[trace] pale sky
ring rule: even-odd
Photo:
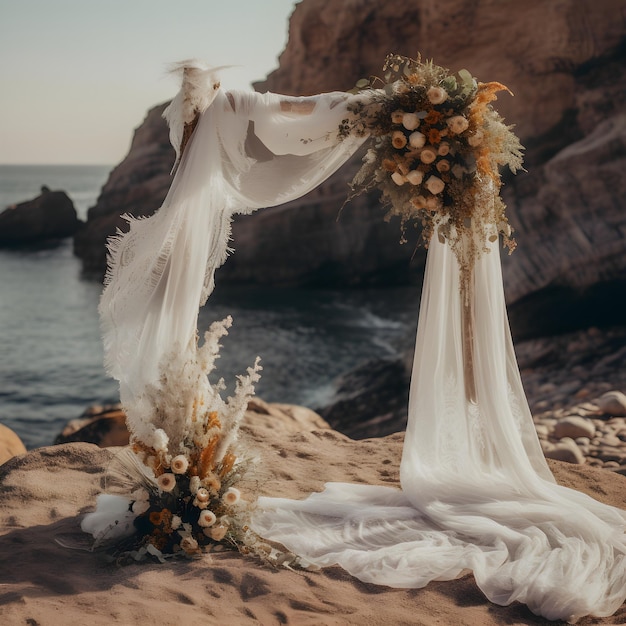
[[[249,88],[251,82],[261,80],[278,65],[277,59],[287,41],[288,19],[296,4],[296,0],[0,0],[0,163],[77,164],[116,164],[126,155],[134,129],[142,123],[148,108],[172,98],[177,89],[176,80],[165,72],[169,63],[192,57],[201,58],[213,65],[234,65],[241,66],[222,72],[221,81],[226,88]]]

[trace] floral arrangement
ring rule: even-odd
[[[409,221],[421,222],[423,239],[426,247],[435,233],[440,241],[448,241],[459,259],[462,273],[467,275],[477,257],[484,249],[486,240],[493,242],[502,234],[504,243],[511,252],[515,246],[500,195],[500,166],[507,165],[514,173],[522,167],[522,145],[491,105],[498,91],[508,89],[500,83],[479,83],[464,69],[454,75],[432,63],[391,54],[383,66],[384,79],[360,80],[354,92],[366,91],[366,98],[357,98],[349,110],[353,116],[341,122],[339,136],[371,134],[374,138],[373,145],[365,155],[362,166],[352,182],[350,199],[364,192],[377,188],[382,192],[381,202],[388,207],[387,219],[396,215],[401,218],[403,233]],[[377,83],[382,83],[382,88],[374,89]]]
[[[151,555],[161,561],[169,555],[192,555],[224,546],[258,554],[271,562],[277,552],[261,540],[247,527],[252,504],[243,498],[239,485],[254,461],[241,446],[238,435],[240,423],[259,376],[260,365],[257,360],[244,376],[239,377],[234,395],[224,402],[219,392],[225,387],[222,379],[212,387],[207,377],[219,355],[219,341],[233,321],[229,318],[213,324],[205,336],[204,345],[196,350],[193,357],[170,355],[162,369],[161,384],[147,392],[145,401],[151,408],[140,420],[129,415],[128,423],[131,434],[131,446],[116,457],[108,471],[106,492],[98,496],[96,511],[84,517],[81,527],[95,538],[94,549],[103,549],[119,559],[141,559]]]

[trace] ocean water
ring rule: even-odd
[[[80,261],[73,256],[71,239],[53,244],[21,250],[0,250],[0,422],[15,430],[28,448],[51,444],[67,420],[78,417],[88,405],[118,401],[117,384],[104,373],[97,309],[102,284],[81,276]],[[294,403],[314,407],[323,405],[332,395],[333,381],[339,375],[371,358],[392,357],[411,347],[414,338],[420,290],[414,287],[358,290],[294,290],[220,286],[218,270],[216,290],[199,315],[199,329],[202,333],[213,321],[231,314],[235,323],[225,338],[215,377],[223,376],[231,385],[235,375],[244,372],[259,354],[264,369],[256,394],[268,401]],[[65,190],[73,200],[80,218],[84,219],[109,174],[110,166],[0,166],[0,208],[37,196],[41,185]]]

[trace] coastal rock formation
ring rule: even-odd
[[[93,443],[102,448],[129,445],[129,432],[126,426],[126,416],[120,404],[101,406],[93,406],[86,409],[81,417],[69,421],[54,441],[56,445],[76,442]],[[256,396],[249,403],[242,425],[243,432],[249,431],[252,425],[282,432],[307,432],[323,429],[330,429],[330,425],[318,414],[310,409],[300,406],[265,402]],[[0,464],[2,461],[2,432],[0,424]]]
[[[194,559],[176,559],[165,564],[139,563],[121,567],[103,562],[98,555],[88,551],[90,538],[79,530],[81,515],[93,508],[116,449],[101,449],[91,444],[73,443],[34,450],[0,466],[0,553],[20,567],[0,567],[0,622],[4,624],[57,624],[82,623],[86,614],[93,626],[137,623],[186,624],[193,626],[210,623],[351,625],[374,624],[464,624],[468,626],[496,626],[502,624],[546,624],[518,602],[506,608],[488,603],[469,574],[452,581],[431,583],[425,589],[396,589],[360,582],[336,566],[317,571],[297,571],[264,567],[257,559],[224,550]],[[260,494],[299,499],[321,489],[327,480],[391,486],[399,485],[398,469],[402,445],[402,434],[356,442],[330,429],[295,432],[291,421],[283,422],[279,417],[256,421],[252,415],[246,426],[250,446],[262,456],[257,478],[249,488],[259,488]],[[626,478],[604,470],[555,462],[549,462],[558,482],[615,506],[626,507]],[[621,607],[613,617],[581,619],[579,626],[625,623],[626,607]]]
[[[602,330],[597,328],[519,342],[516,347],[518,361],[524,386],[537,431],[545,456],[574,463],[585,463],[626,474],[626,396],[621,390],[626,390],[626,328],[616,327]],[[406,429],[411,360],[397,358],[374,361],[357,367],[336,380],[333,395],[326,406],[315,409],[335,428],[355,439],[387,435]]]
[[[73,236],[81,225],[72,201],[64,191],[50,191],[45,185],[41,190],[41,194],[33,199],[10,206],[0,213],[0,246],[20,246],[43,242],[47,240],[61,239]]]
[[[74,237],[74,253],[82,259],[84,273],[103,276],[106,266],[106,239],[115,233],[118,228],[125,229],[128,224],[120,217],[128,212],[137,217],[150,215],[159,207],[165,197],[171,181],[170,171],[174,163],[174,154],[169,142],[168,132],[162,114],[166,105],[164,104],[150,110],[141,126],[135,130],[128,155],[111,173],[100,194],[96,205],[88,210],[86,226]]]
[[[626,279],[626,162],[625,29],[620,0],[530,1],[525,3],[452,0],[448,2],[372,2],[368,0],[305,0],[296,6],[290,22],[290,37],[277,70],[255,88],[291,94],[349,89],[359,77],[378,74],[387,51],[413,56],[417,52],[455,70],[465,67],[483,80],[500,80],[518,96],[501,95],[496,107],[515,126],[527,149],[526,172],[506,182],[505,197],[519,243],[518,251],[503,263],[513,329],[517,338],[572,329],[594,323],[623,323]],[[232,242],[237,252],[219,272],[216,280],[294,285],[382,283],[420,281],[425,254],[422,248],[412,257],[420,235],[410,230],[408,245],[398,246],[398,223],[384,224],[376,197],[361,198],[345,207],[338,222],[336,218],[357,164],[357,159],[312,193],[290,205],[269,209],[236,220]],[[169,146],[161,106],[152,110],[136,134],[128,156],[113,172],[74,247],[88,270],[104,273],[104,241],[121,223],[119,214],[128,211],[144,216],[159,206],[165,196],[173,153]]]
[[[626,31],[621,0],[584,0],[574,3],[562,0],[549,3],[533,0],[525,3],[453,0],[449,2],[374,2],[349,0],[338,5],[330,0],[308,0],[298,5],[291,19],[289,43],[280,58],[280,67],[256,88],[299,95],[345,88],[361,76],[380,75],[381,59],[389,52],[434,59],[438,64],[454,69],[465,68],[483,80],[497,80],[508,86],[516,96],[501,95],[495,107],[513,124],[527,149],[525,164],[528,172],[506,179],[505,198],[520,247],[503,265],[512,325],[517,338],[543,333],[561,332],[594,323],[623,323],[626,300],[626,144]],[[346,171],[337,175],[349,179]]]
[[[368,361],[341,376],[334,383],[333,395],[331,403],[317,410],[336,429],[354,439],[384,436],[406,429],[408,395],[410,379],[410,369],[402,358]]]
[[[17,434],[9,428],[0,423],[0,465],[1,465],[13,457],[19,455],[26,453],[26,449],[23,443]]]
[[[129,434],[126,424],[126,416],[119,403],[114,405],[88,407],[79,418],[70,420],[55,439],[53,444],[63,444],[73,442],[93,443],[100,447],[123,446],[129,444]]]

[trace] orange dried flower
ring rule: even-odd
[[[163,511],[152,511],[149,516],[149,519],[151,523],[155,526],[157,526],[161,525],[163,517]]]
[[[221,428],[221,423],[218,416],[218,412],[217,411],[213,411],[209,414],[207,422],[207,430],[208,430],[214,427],[222,429]]]
[[[203,478],[211,471],[213,467],[214,456],[220,437],[215,435],[209,442],[205,448],[201,451],[198,467],[199,476]]]
[[[172,512],[169,509],[165,508],[161,511],[161,524],[164,528],[165,532],[167,533],[172,532],[171,523],[173,516]]]
[[[382,168],[389,172],[394,172],[396,169],[396,162],[390,159],[384,159],[382,163]]]
[[[152,545],[159,550],[163,550],[166,545],[168,540],[168,536],[159,529],[155,529],[149,537],[148,542]]]
[[[237,458],[232,452],[229,452],[224,456],[219,473],[219,477],[222,479],[231,471]]]
[[[428,132],[428,142],[431,144],[439,144],[442,138],[441,134],[439,130],[435,128],[431,128]]]
[[[475,100],[475,104],[480,105],[487,104],[497,99],[496,93],[499,91],[507,91],[510,95],[514,95],[506,86],[498,82],[480,83],[479,81]]]
[[[440,122],[442,118],[442,114],[434,109],[430,109],[424,120],[425,123],[431,125],[436,124]]]

